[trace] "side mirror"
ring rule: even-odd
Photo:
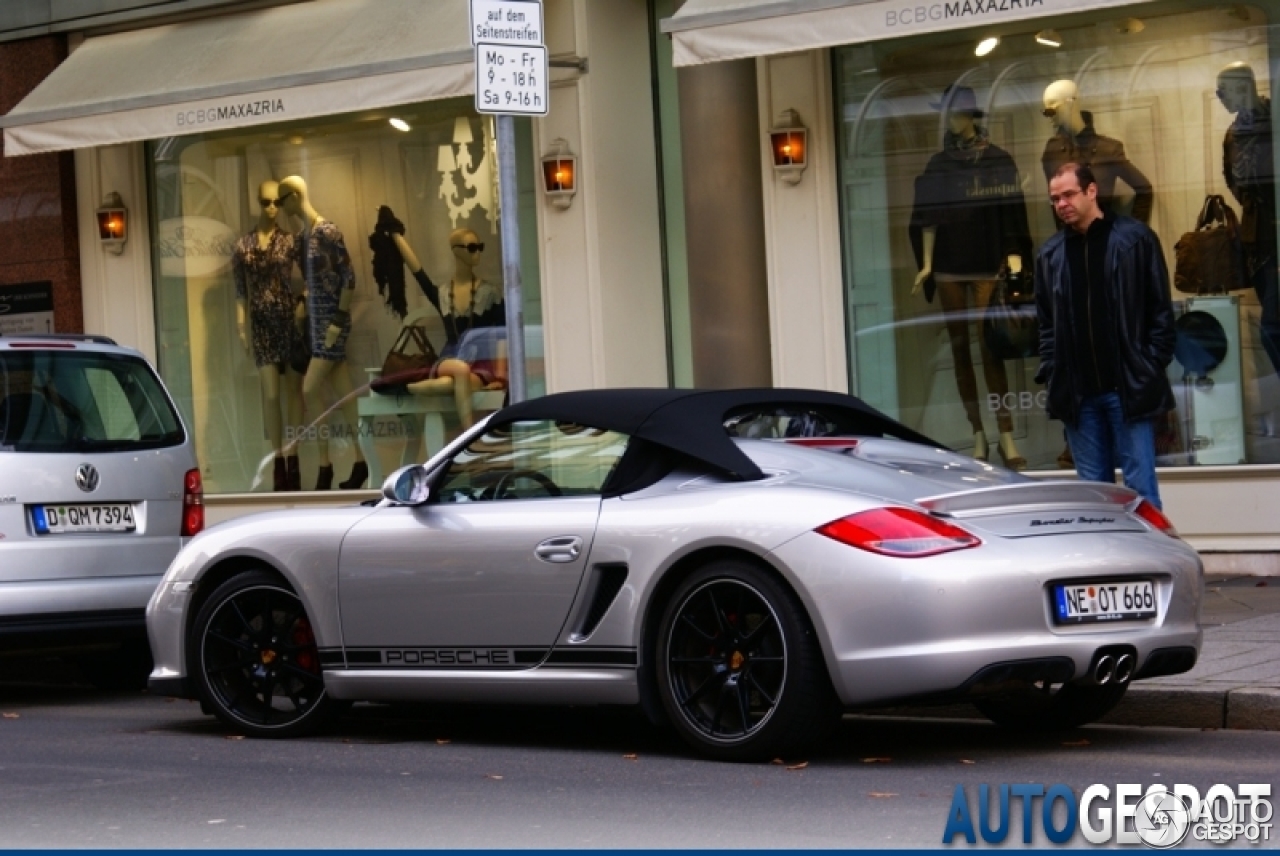
[[[400,468],[388,476],[382,487],[382,493],[385,498],[401,505],[419,505],[429,500],[431,484],[428,471],[424,466],[416,464]]]

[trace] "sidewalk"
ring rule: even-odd
[[[1202,614],[1204,640],[1197,666],[1188,673],[1133,683],[1121,705],[1103,721],[1121,724],[1187,727],[1280,730],[1280,577],[1236,577],[1206,576],[1206,591]]]

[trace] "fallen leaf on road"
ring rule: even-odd
[[[492,774],[486,774],[486,778],[494,780],[501,780],[504,778],[502,775]]]
[[[959,763],[967,765],[972,765],[976,764],[976,761],[967,759],[961,759]]]
[[[167,697],[163,700],[167,703],[172,703],[177,701],[179,700],[173,697]]]
[[[437,745],[445,745],[451,743],[451,739],[436,739]]]
[[[5,712],[1,715],[6,719],[15,719],[19,718],[19,714],[15,712]]]
[[[802,770],[806,768],[809,764],[807,760],[793,765],[789,765],[785,768],[791,771]]]
[[[862,763],[866,764],[877,763],[890,763],[893,759],[889,757],[868,757],[862,759]]]
[[[874,798],[890,798],[898,796],[898,793],[888,792],[869,792],[867,796]]]
[[[784,765],[785,761],[780,758],[776,758],[771,761],[771,764],[778,765]]]
[[[1078,747],[1091,745],[1089,740],[1086,739],[1082,739],[1077,741],[1064,741],[1061,745],[1069,747]]]
[[[638,753],[629,753],[622,756],[624,760],[634,761],[638,760]]]
[[[225,739],[230,740],[243,740],[245,739],[244,735],[225,735]]]

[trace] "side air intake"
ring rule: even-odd
[[[584,599],[585,607],[570,637],[570,642],[580,642],[589,637],[595,630],[620,591],[628,575],[628,567],[624,564],[604,564],[593,567],[587,585],[586,595]]]

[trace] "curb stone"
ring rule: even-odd
[[[1280,730],[1280,688],[1245,688],[1231,691],[1226,697],[1226,727],[1234,729],[1267,730]]]

